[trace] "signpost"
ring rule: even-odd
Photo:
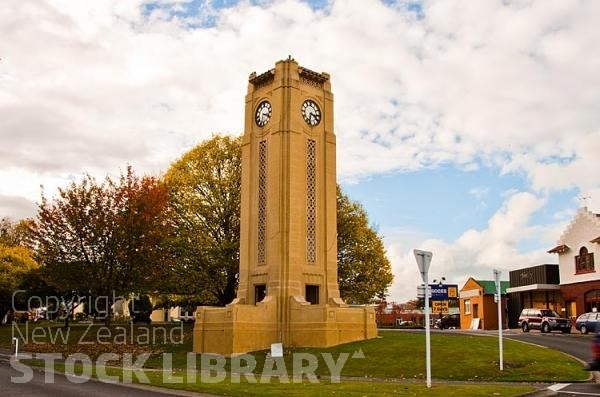
[[[426,346],[426,377],[427,387],[431,389],[431,363],[430,340],[430,324],[429,301],[430,293],[425,293],[425,303],[424,307],[425,313]],[[432,252],[415,249],[413,250],[420,273],[424,284],[429,290],[428,277],[428,272],[432,257]]]
[[[502,337],[503,335],[502,330],[503,326],[502,321],[502,311],[501,286],[500,277],[501,271],[494,269],[493,271],[495,282],[496,290],[495,299],[497,303],[498,311],[498,321],[499,343],[499,368],[502,372],[503,368],[503,342]]]

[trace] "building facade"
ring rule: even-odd
[[[508,315],[510,328],[514,328],[518,327],[518,318],[523,308],[547,308],[566,315],[562,300],[560,283],[559,264],[543,264],[541,265],[514,270],[509,273],[509,280],[510,286],[507,290],[509,302],[509,311]]]
[[[498,306],[494,298],[496,291],[496,286],[494,281],[484,280],[476,280],[470,277],[460,291],[460,303],[461,329],[476,329],[491,330],[498,329]],[[501,281],[501,307],[502,327],[506,329],[507,325],[506,319],[507,309],[506,289],[510,283],[507,281]]]
[[[583,313],[600,309],[600,271],[596,268],[595,260],[600,254],[600,214],[596,214],[583,207],[578,212],[558,240],[557,245],[547,252],[557,254],[559,263],[560,290],[564,304],[564,314],[572,319]]]

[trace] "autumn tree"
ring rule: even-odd
[[[174,271],[176,275],[176,288],[166,292],[185,292],[187,303],[226,305],[236,297],[239,266],[240,213],[241,157],[240,139],[217,135],[194,148],[171,165],[164,178],[169,190],[174,213],[175,237],[173,245],[177,254],[177,261]]]
[[[31,272],[36,272],[39,266],[33,255],[32,251],[24,244],[24,236],[23,236],[25,221],[14,224],[9,218],[3,218],[0,222],[0,322],[9,310],[15,310],[14,304],[26,304],[26,296],[16,292],[21,289],[24,281]]]
[[[177,303],[191,303],[195,300],[199,303],[224,305],[231,302],[236,294],[239,266],[239,228],[241,172],[241,138],[233,138],[217,135],[193,149],[173,164],[165,176],[175,213],[177,236],[175,244],[178,250],[177,273],[180,280],[177,284],[181,292],[186,291],[185,301]],[[338,221],[339,277],[342,296],[352,303],[368,303],[377,295],[385,294],[392,280],[391,271],[380,236],[369,226],[366,214],[360,205],[352,202],[338,190]]]
[[[337,231],[338,253],[338,277],[340,292],[343,299],[350,303],[362,304],[372,302],[376,296],[381,299],[386,295],[387,291],[393,280],[390,263],[387,258],[384,246],[381,238],[373,228],[369,226],[367,213],[360,204],[349,199],[338,186],[337,195]]]
[[[67,188],[59,189],[58,197],[50,201],[44,195],[38,209],[38,216],[33,229],[39,254],[43,262],[45,276],[48,282],[62,291],[64,296],[92,297],[95,307],[104,311],[106,324],[110,322],[112,305],[115,299],[133,292],[143,292],[154,289],[161,280],[170,259],[166,242],[170,229],[168,194],[163,185],[156,178],[145,176],[139,179],[129,166],[116,182],[108,176],[101,184],[87,174],[80,183],[71,183]]]

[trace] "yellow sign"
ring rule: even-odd
[[[448,309],[449,305],[448,306],[448,301],[432,301],[432,313],[448,313]]]
[[[457,298],[458,296],[457,287],[448,287],[448,297],[451,298]]]

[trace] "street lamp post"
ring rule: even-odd
[[[430,340],[430,327],[429,298],[430,290],[428,282],[428,273],[433,253],[416,249],[415,248],[414,253],[417,263],[425,288],[425,320],[426,342],[426,384],[429,389],[431,386],[431,363]]]

